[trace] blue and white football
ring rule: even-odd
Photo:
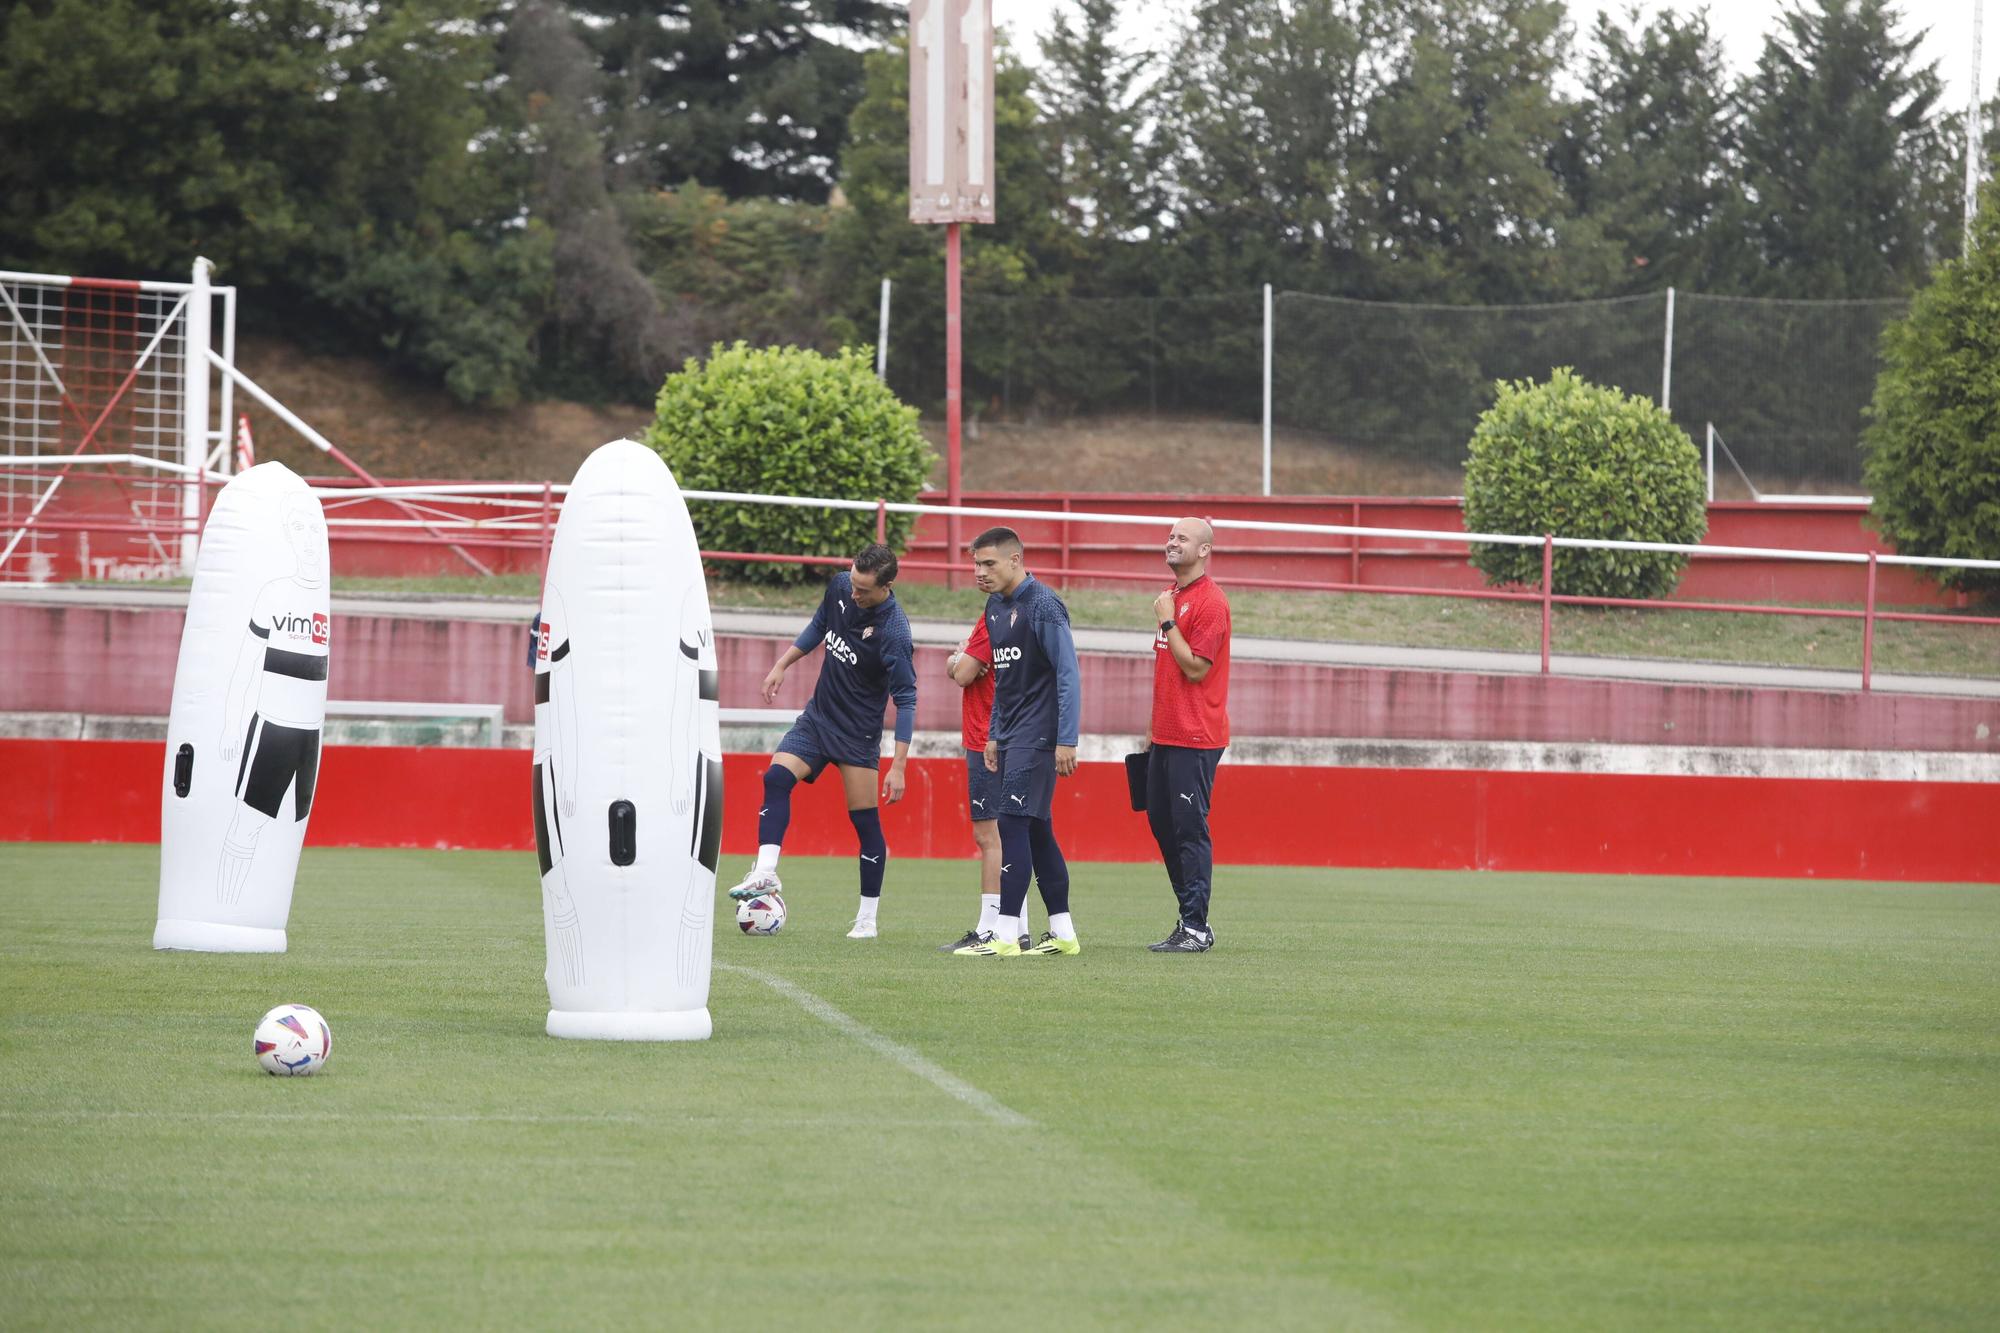
[[[258,1023],[254,1036],[254,1051],[259,1064],[266,1072],[275,1076],[310,1076],[324,1066],[331,1053],[331,1029],[319,1012],[307,1005],[283,1004],[269,1011]]]

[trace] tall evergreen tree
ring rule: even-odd
[[[692,180],[739,198],[756,195],[825,201],[847,132],[847,121],[862,92],[862,49],[886,40],[904,25],[905,9],[882,0],[575,0],[571,9],[583,18],[605,72],[610,156],[618,185],[669,186]]]
[[[1157,164],[1150,99],[1153,53],[1120,50],[1114,38],[1121,8],[1119,0],[1076,0],[1076,16],[1059,9],[1040,43],[1042,62],[1036,76],[1036,86],[1061,178],[1068,224],[1084,238],[1091,260],[1087,270],[1102,285],[1115,288],[1137,277],[1114,260],[1155,221],[1159,203],[1154,177]]]
[[[197,253],[217,261],[224,279],[251,292],[245,312],[288,311],[294,333],[386,348],[412,369],[439,377],[466,400],[503,401],[519,392],[532,366],[528,348],[546,275],[546,232],[523,221],[523,180],[508,98],[495,96],[494,33],[473,0],[418,0],[385,8],[316,0],[244,0],[228,6],[193,0],[58,0],[10,7],[0,50],[0,256],[15,267],[181,278]]]
[[[1595,220],[1617,255],[1621,272],[1612,281],[1613,292],[1647,291],[1669,286],[1712,290],[1711,262],[1726,271],[1728,259],[1713,252],[1740,236],[1718,232],[1717,222],[1734,193],[1736,117],[1720,43],[1711,31],[1705,10],[1683,16],[1664,10],[1642,25],[1637,9],[1631,9],[1622,23],[1609,12],[1599,14],[1583,73],[1588,99],[1580,104],[1558,161],[1578,211]]]
[[[1864,443],[1866,482],[1874,498],[1871,520],[1904,554],[1986,560],[2000,559],[2000,187],[1989,183],[1981,193],[1970,255],[1939,265],[1932,282],[1916,294],[1907,316],[1888,325],[1882,337],[1883,367],[1876,381]],[[2000,576],[1991,571],[1935,570],[1947,586],[1984,589],[2000,597]]]
[[[1368,108],[1369,239],[1384,293],[1453,301],[1507,303],[1550,299],[1603,289],[1613,264],[1593,220],[1577,217],[1553,166],[1570,109],[1554,90],[1569,52],[1562,0],[1415,0],[1407,9],[1408,39],[1400,46],[1387,86]]]
[[[530,207],[553,235],[551,343],[542,360],[575,390],[649,395],[676,361],[696,350],[681,325],[668,317],[650,280],[638,265],[618,203],[608,189],[596,108],[603,83],[594,55],[578,33],[572,19],[551,0],[523,0],[510,17],[503,53],[511,89],[524,105],[525,133],[535,172]]]
[[[1924,182],[1941,174],[1937,158],[1949,152],[1928,122],[1942,89],[1934,66],[1915,63],[1920,37],[1899,35],[1900,14],[1888,0],[1803,0],[1782,15],[1780,30],[1766,38],[1758,63],[1738,93],[1746,108],[1742,131],[1743,185],[1742,226],[1758,263],[1758,271],[1745,277],[1758,294],[1821,298],[1885,297],[1910,291],[1924,279],[1936,226],[1922,200]]]
[[[1367,111],[1386,81],[1385,45],[1396,22],[1396,0],[1203,0],[1172,56],[1161,109],[1171,248],[1163,263],[1167,282],[1182,291],[1203,292],[1240,288],[1267,281],[1311,291],[1340,292],[1354,289],[1362,240]]]
[[[291,162],[332,152],[335,115],[320,69],[329,33],[316,6],[302,6],[290,18],[259,4],[236,11],[199,0],[55,0],[48,4],[13,3],[6,10],[0,50],[0,179],[0,259],[15,268],[184,279],[197,252],[211,256],[235,280],[257,281],[281,268],[312,228]]]

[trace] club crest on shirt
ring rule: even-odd
[[[1018,619],[1018,609],[1010,611],[1008,621],[1010,629],[1014,626]]]
[[[1184,616],[1188,614],[1191,604],[1187,603],[1182,603],[1179,608],[1179,615]]]
[[[870,639],[874,632],[874,626],[866,626],[862,629],[860,637],[864,640]]]

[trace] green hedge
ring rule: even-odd
[[[1561,367],[1544,383],[1500,381],[1493,405],[1482,414],[1471,441],[1465,481],[1465,522],[1470,531],[1696,544],[1706,533],[1705,489],[1696,446],[1665,412],[1649,400],[1589,383]],[[1558,594],[1636,598],[1664,597],[1676,587],[1688,557],[1673,553],[1557,549],[1554,558],[1554,587]],[[1475,544],[1471,560],[1491,584],[1540,584],[1541,548]]]
[[[795,347],[759,348],[715,345],[706,364],[690,360],[682,371],[667,378],[658,397],[656,418],[642,438],[665,458],[682,488],[909,503],[916,498],[934,458],[917,425],[919,415],[877,379],[865,349],[845,348],[835,358]],[[875,538],[873,511],[701,502],[690,507],[703,548],[797,555],[849,555]],[[731,564],[731,574],[762,582],[796,582],[823,577],[825,570],[799,565]],[[900,551],[915,521],[912,515],[889,515],[887,544]]]

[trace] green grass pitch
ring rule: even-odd
[[[688,1045],[573,1044],[545,1038],[539,896],[531,855],[311,850],[302,863],[286,957],[154,954],[155,848],[0,846],[0,1328],[698,1327],[759,1328],[1990,1328],[2000,1323],[2000,889],[1967,887],[1224,869],[1212,955],[1161,958],[1139,947],[1171,924],[1170,897],[1157,869],[1078,866],[1075,904],[1086,951],[1076,959],[971,961],[934,953],[975,908],[970,865],[904,861],[892,867],[879,941],[847,942],[852,867],[841,861],[787,861],[792,923],[775,939],[717,932],[713,1041]],[[335,1028],[335,1058],[319,1078],[278,1081],[255,1069],[249,1031],[263,1009],[289,999],[321,1007]],[[817,1014],[757,975],[816,996]],[[832,1005],[867,1031],[826,1021]]]

